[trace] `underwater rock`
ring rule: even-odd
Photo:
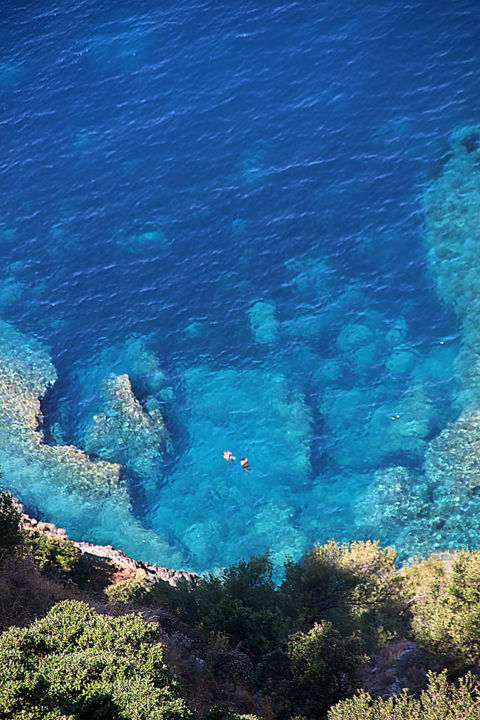
[[[469,491],[467,483],[462,487],[461,462],[456,462],[456,468],[449,465],[449,443],[437,454],[437,439],[427,454],[426,472],[421,474],[403,467],[392,467],[377,472],[364,497],[357,502],[355,516],[357,536],[378,538],[383,544],[395,544],[399,551],[399,560],[404,563],[412,557],[427,557],[434,551],[478,545],[478,519],[480,512],[480,498],[477,491]],[[475,469],[471,474],[473,481],[470,485],[475,486],[478,481]],[[451,438],[453,447],[459,438]]]
[[[87,493],[98,499],[99,493],[108,495],[112,489],[119,486],[119,467],[105,463],[94,463],[83,452],[72,446],[49,446],[44,444],[43,432],[39,426],[41,419],[40,401],[46,391],[56,380],[56,372],[45,350],[35,340],[27,339],[5,323],[0,323],[0,356],[2,360],[0,371],[0,448],[8,455],[17,452],[26,456],[27,463],[41,467],[42,474],[52,475],[58,481],[54,471],[61,468],[63,476],[72,490]]]
[[[444,300],[452,305],[461,318],[468,313],[470,304],[476,305],[480,283],[480,245],[478,241],[480,232],[480,146],[469,143],[467,139],[480,132],[480,126],[459,128],[452,134],[451,141],[452,153],[443,170],[442,174],[428,187],[423,195],[423,203],[426,225],[426,236],[429,247],[429,261],[436,280],[439,293]]]
[[[280,568],[288,558],[292,559],[300,556],[308,544],[307,537],[294,523],[294,508],[288,504],[271,500],[255,514],[253,526],[260,540],[260,544],[263,548],[268,547],[270,551],[270,557],[275,567]]]
[[[320,342],[324,348],[331,343],[331,336],[338,324],[343,322],[344,318],[343,309],[337,307],[336,302],[329,302],[327,300],[308,303],[296,303],[295,312],[295,316],[282,321],[282,329],[286,335],[298,339],[305,347],[306,341],[310,343],[312,347],[318,348]]]
[[[368,443],[366,427],[372,408],[380,399],[376,388],[370,388],[367,394],[363,388],[357,386],[352,388],[332,387],[321,399],[319,403],[319,409],[327,426],[330,431],[327,436],[329,443],[325,450],[339,465],[349,467],[362,467],[368,460],[364,456]]]
[[[409,452],[422,456],[426,448],[426,441],[431,432],[435,415],[435,410],[422,384],[418,383],[407,389],[391,412],[391,406],[378,408],[373,414],[368,426],[368,433],[376,444],[383,446],[376,455],[379,460],[380,453],[384,455],[397,452]]]
[[[349,353],[355,350],[360,346],[374,342],[376,334],[371,328],[364,324],[356,322],[350,323],[343,327],[337,338],[337,346],[340,351]]]
[[[133,334],[122,343],[105,347],[77,371],[74,378],[77,403],[69,408],[71,414],[75,413],[77,404],[82,407],[82,419],[79,423],[76,416],[70,419],[66,415],[66,424],[76,428],[75,441],[90,452],[104,459],[120,463],[141,480],[142,492],[156,496],[156,491],[163,481],[163,458],[170,445],[169,436],[163,416],[164,406],[173,400],[173,391],[160,367],[157,356],[147,346],[145,338]],[[135,396],[132,386],[142,402]],[[150,502],[150,496],[146,497],[146,503]]]
[[[0,414],[2,426],[7,422],[12,430],[21,432],[25,429],[36,430],[40,414],[40,398],[45,392],[56,380],[57,374],[48,354],[37,340],[33,338],[26,338],[5,322],[0,321]]]
[[[462,349],[458,363],[458,374],[464,389],[460,400],[465,404],[477,403],[480,399],[480,352],[479,348],[480,294],[480,147],[476,139],[480,136],[480,126],[468,126],[457,129],[452,135],[450,143],[452,151],[440,176],[429,185],[423,194],[422,199],[425,216],[426,236],[429,247],[429,263],[436,282],[439,295],[454,308],[462,324]]]
[[[294,275],[291,282],[299,295],[315,298],[316,303],[321,299],[328,299],[334,272],[324,259],[315,259],[309,258],[308,260],[302,259],[290,259],[285,264],[288,270],[292,271]]]
[[[412,374],[413,378],[417,379],[424,383],[435,384],[443,384],[451,382],[453,374],[456,357],[456,351],[454,347],[443,344],[439,344],[431,349],[428,354],[418,359]]]
[[[105,400],[105,381],[112,375],[120,375],[127,374],[134,386],[143,397],[163,398],[164,392],[168,395],[170,390],[168,381],[160,366],[158,358],[147,346],[147,342],[144,337],[134,334],[120,343],[107,346],[103,348],[92,357],[90,361],[83,364],[75,373],[73,379],[79,403],[88,419],[88,425],[93,415],[103,411]],[[76,415],[76,404],[72,411]],[[83,435],[79,435],[79,440],[83,440]]]
[[[368,325],[357,322],[352,322],[345,325],[338,335],[336,344],[343,356],[345,363],[349,364],[353,372],[357,375],[366,371],[367,373],[371,372],[372,368],[383,361],[383,343],[384,339],[382,334]]]
[[[386,368],[393,376],[404,375],[408,375],[414,371],[418,361],[418,353],[407,345],[400,345],[393,350],[386,362]]]
[[[185,330],[185,334],[188,338],[193,339],[200,337],[204,329],[204,323],[200,321],[193,320],[186,326]]]
[[[425,510],[424,486],[418,474],[403,466],[397,466],[375,471],[374,479],[362,501],[357,504],[356,509],[357,526],[363,528],[368,527],[371,532],[379,532],[384,536],[393,530],[410,525],[411,521]]]
[[[391,325],[385,336],[386,341],[390,346],[395,347],[402,344],[406,342],[408,328],[406,320],[403,316],[400,316]]]
[[[357,535],[378,538],[383,544],[394,544],[399,550],[398,560],[406,563],[411,557],[427,557],[434,551],[457,548],[461,546],[478,544],[478,518],[480,511],[480,497],[458,492],[458,485],[451,485],[448,470],[435,474],[436,468],[429,466],[424,474],[402,467],[394,467],[378,471],[364,498],[357,503],[356,516]]]
[[[270,302],[257,301],[249,309],[248,314],[250,325],[256,342],[264,344],[272,343],[276,341],[280,324],[275,315],[276,309],[274,304]]]
[[[239,168],[243,181],[249,185],[255,186],[265,182],[265,178],[267,171],[267,151],[264,143],[258,142],[247,148],[242,154],[239,163]]]
[[[313,375],[314,382],[317,388],[322,389],[331,385],[338,384],[342,379],[344,369],[340,361],[334,358],[321,358]]]
[[[136,472],[147,477],[154,471],[155,464],[163,459],[163,454],[171,441],[159,405],[155,406],[153,397],[150,401],[148,409],[142,406],[133,393],[129,376],[123,374],[109,376],[104,383],[105,402],[106,408],[104,412],[95,415],[86,436],[85,447],[88,452],[106,460],[117,462]]]
[[[53,522],[69,529],[70,533],[88,537],[102,544],[111,542],[139,558],[164,564],[182,564],[180,553],[172,552],[166,540],[160,535],[144,528],[133,515],[129,496],[120,465],[104,461],[94,461],[83,451],[72,445],[52,446],[45,444],[41,424],[42,419],[40,402],[46,391],[56,380],[55,369],[45,349],[34,339],[25,337],[6,323],[0,321],[0,465],[5,483],[27,506],[36,508]]]
[[[291,319],[282,322],[282,328],[286,334],[295,337],[304,338],[308,340],[316,338],[327,330],[332,319],[330,314],[312,306],[306,305],[299,308],[300,312]]]
[[[18,302],[23,292],[24,288],[23,284],[11,277],[0,283],[0,306],[3,308]]]
[[[244,218],[235,218],[232,222],[231,226],[232,230],[232,234],[237,237],[243,235],[246,231],[250,223],[250,221]]]
[[[221,523],[212,518],[205,521],[199,521],[184,530],[182,540],[191,553],[193,561],[201,567],[203,562],[208,567],[212,567],[217,549],[212,542],[212,538],[221,538],[223,534],[223,528]]]
[[[116,239],[117,243],[120,248],[131,253],[136,253],[153,250],[157,251],[168,246],[168,240],[163,230],[153,228],[145,231],[125,237],[119,236]]]
[[[425,469],[428,479],[435,484],[442,484],[460,496],[469,496],[480,488],[480,409],[477,408],[466,412],[456,420],[448,424],[446,428],[429,444],[425,459]]]

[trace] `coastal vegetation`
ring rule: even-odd
[[[0,493],[0,604],[3,633],[0,637],[0,718],[51,720],[63,718],[235,720],[241,717],[287,720],[444,720],[480,718],[480,692],[477,676],[480,666],[480,551],[463,550],[396,567],[394,549],[380,547],[377,542],[329,543],[312,547],[298,562],[287,562],[282,582],[274,582],[272,562],[268,554],[240,561],[218,574],[180,579],[175,585],[138,574],[123,578],[115,573],[98,582],[98,571],[69,539],[22,526],[22,515],[10,494]]]

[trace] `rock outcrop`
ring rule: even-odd
[[[170,443],[170,437],[158,402],[153,397],[149,399],[148,406],[143,407],[134,394],[128,374],[110,375],[104,382],[105,411],[94,415],[85,440],[85,446],[88,452],[105,460],[119,463],[147,478],[154,472],[156,464],[163,459],[163,455]]]
[[[174,569],[136,560],[110,545],[98,545],[81,541],[71,541],[81,551],[86,560],[92,562],[92,558],[99,558],[108,563],[117,574],[124,574],[130,577],[139,575],[147,581],[163,580],[172,585],[176,585],[180,579],[192,580],[199,577],[195,573],[180,569]],[[51,536],[65,540],[70,540],[65,529],[57,527],[52,523],[36,519],[26,513],[23,506],[19,501],[15,500],[17,506],[22,513],[21,522],[26,531],[33,530],[47,536]]]
[[[427,476],[432,483],[444,485],[457,495],[467,497],[480,488],[480,409],[473,409],[462,414],[459,418],[448,425],[430,444],[426,454],[425,467]]]

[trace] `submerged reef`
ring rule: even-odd
[[[367,392],[360,386],[352,388],[337,388],[321,399],[320,408],[326,424],[333,434],[335,440],[328,448],[328,453],[340,466],[363,469],[379,466],[392,454],[403,452],[418,458],[422,458],[427,446],[427,438],[431,431],[436,413],[426,390],[419,382],[399,395],[395,403],[386,398],[384,389],[380,387],[371,389]]]
[[[367,287],[355,280],[345,286],[328,260],[309,258],[290,261],[285,267],[292,275],[290,283],[298,300],[293,317],[280,318],[281,331],[296,348],[295,360],[287,362],[303,383],[308,376],[308,398],[314,406],[320,429],[315,446],[317,463],[313,465],[315,474],[302,499],[296,497],[299,525],[306,536],[323,542],[332,537],[350,537],[379,538],[384,542],[397,544],[403,559],[416,552],[422,552],[444,544],[447,534],[438,518],[438,509],[432,505],[433,480],[420,471],[431,439],[456,416],[447,395],[454,390],[455,347],[444,345],[422,347],[411,329],[419,310],[413,304],[405,301],[399,315],[392,316],[382,302],[372,298]],[[437,491],[438,502],[450,498],[448,488],[442,484]],[[397,493],[399,482],[403,490]]]
[[[441,297],[455,308],[462,330],[461,355],[456,359],[454,343],[423,347],[414,339],[415,306],[405,301],[395,318],[356,280],[345,286],[328,260],[311,257],[288,261],[285,269],[295,302],[285,303],[253,299],[246,313],[258,355],[269,359],[257,365],[224,367],[221,360],[176,369],[182,380],[175,412],[175,453],[169,453],[171,441],[167,421],[175,394],[145,338],[134,335],[120,343],[98,347],[86,361],[76,364],[69,378],[75,397],[63,403],[52,431],[56,444],[45,443],[40,401],[56,379],[55,369],[42,345],[3,324],[0,328],[0,352],[3,360],[0,376],[0,465],[7,483],[26,504],[69,530],[100,543],[114,543],[138,558],[201,570],[218,567],[270,547],[275,567],[300,554],[312,541],[361,536],[397,544],[401,558],[478,541],[476,519],[480,511],[479,412],[480,243],[480,152],[476,129],[468,128],[453,134],[452,151],[440,175],[423,192],[429,265]],[[204,331],[200,318],[184,329],[193,343]],[[248,456],[252,472],[244,472],[237,463],[241,455]],[[463,389],[451,404],[447,398],[457,381]],[[224,462],[222,450],[231,450],[238,459],[234,464]],[[136,508],[145,515],[146,529],[135,516]],[[161,238],[149,233],[144,240],[155,242]]]
[[[65,412],[65,424],[75,428],[74,441],[97,457],[121,464],[141,489],[146,504],[157,501],[157,493],[164,483],[165,467],[165,458],[171,447],[170,435],[165,422],[166,409],[173,398],[173,390],[161,368],[157,356],[147,345],[146,338],[134,334],[121,343],[105,346],[93,353],[88,362],[82,364],[75,372],[72,381],[76,391],[77,402]],[[80,422],[76,417],[78,404],[82,409]]]
[[[132,554],[157,562],[181,564],[182,559],[179,553],[173,552],[167,542],[161,535],[143,527],[133,515],[127,484],[120,464],[92,459],[82,450],[72,445],[46,445],[42,427],[41,400],[47,390],[56,381],[56,371],[46,351],[38,341],[20,334],[6,323],[0,322],[0,356],[2,360],[0,368],[0,465],[5,483],[24,503],[70,531],[72,535],[81,535],[100,543],[113,543]]]
[[[464,406],[480,401],[480,350],[478,329],[480,324],[480,145],[476,139],[480,136],[480,126],[468,126],[456,130],[451,137],[451,153],[440,176],[427,187],[422,198],[425,217],[426,238],[429,248],[429,265],[437,286],[438,292],[442,299],[453,307],[459,318],[462,328],[462,345],[457,364],[457,371],[463,387],[460,403]]]
[[[391,539],[395,523],[406,529],[396,534],[395,541],[407,551],[418,552],[443,547],[454,547],[467,542],[477,544],[478,489],[480,485],[480,468],[477,457],[480,440],[479,402],[480,358],[478,328],[480,324],[480,229],[480,146],[476,139],[480,137],[479,127],[465,127],[454,131],[451,140],[451,151],[440,175],[429,184],[422,196],[429,267],[440,297],[455,310],[461,324],[461,352],[454,362],[461,389],[456,395],[454,409],[457,419],[447,418],[447,424],[440,422],[441,414],[428,416],[428,393],[423,402],[420,396],[433,381],[446,382],[444,360],[451,366],[452,350],[442,347],[432,350],[429,356],[409,369],[410,359],[405,357],[405,366],[411,378],[422,383],[417,410],[412,406],[412,420],[416,425],[415,434],[424,440],[420,455],[424,457],[423,472],[413,475],[405,468],[390,468],[376,474],[364,502],[375,509],[371,527],[379,526],[381,536]],[[403,358],[397,356],[396,361],[387,363],[387,368],[398,367],[397,360],[403,365]],[[396,421],[401,421],[404,413],[399,412]],[[440,427],[444,428],[440,433],[433,432]]]
[[[439,528],[438,522],[430,518],[433,499],[432,487],[424,475],[402,466],[383,468],[375,472],[374,479],[363,498],[357,504],[355,510],[355,519],[358,533],[361,537],[375,535],[382,542],[395,537],[401,559],[406,560],[410,555],[423,554],[433,544],[436,549],[442,547],[443,539],[436,538],[436,532]]]
[[[158,402],[153,396],[149,399],[147,405],[143,407],[133,393],[129,375],[111,375],[104,381],[105,411],[94,415],[86,436],[85,448],[89,453],[104,459],[120,463],[148,480],[156,471],[170,442],[170,437]]]
[[[375,481],[369,488],[362,502],[357,505],[357,518],[361,525],[365,518],[369,518],[370,523],[372,512],[378,520],[381,527],[390,530],[410,525],[413,520],[420,514],[425,506],[425,497],[421,490],[423,486],[417,473],[403,466],[398,466],[378,470],[375,474]]]
[[[440,297],[455,310],[461,326],[461,346],[459,354],[451,366],[452,349],[439,347],[413,369],[411,376],[422,382],[445,382],[444,359],[455,371],[460,389],[455,395],[453,405],[454,417],[443,423],[433,416],[434,424],[429,428],[422,416],[422,401],[413,415],[424,440],[423,467],[417,473],[402,467],[392,467],[376,473],[362,504],[357,508],[357,523],[360,531],[367,535],[378,528],[375,537],[397,543],[403,560],[410,554],[424,555],[433,550],[450,549],[463,545],[478,546],[478,518],[480,509],[480,284],[480,127],[468,126],[456,130],[451,137],[451,149],[441,173],[426,187],[421,199],[423,204],[429,268]]]
[[[262,301],[257,301],[249,308],[248,315],[252,332],[256,342],[264,344],[274,343],[277,338],[280,324],[275,315],[276,310],[274,303]]]
[[[480,408],[475,408],[464,413],[456,420],[448,425],[430,444],[426,454],[425,465],[426,474],[435,484],[443,484],[457,496],[466,497],[471,496],[480,489]]]
[[[162,398],[169,397],[171,393],[166,377],[161,368],[157,356],[147,346],[146,340],[141,336],[134,334],[115,344],[104,346],[92,354],[91,358],[77,369],[73,377],[73,381],[81,398],[82,405],[86,406],[88,412],[98,412],[105,402],[105,381],[112,375],[128,374],[131,384],[137,393],[147,397],[157,395]]]
[[[429,262],[440,296],[455,308],[458,315],[463,319],[466,315],[475,310],[478,303],[478,277],[480,262],[480,248],[478,244],[478,230],[480,219],[480,144],[467,141],[475,134],[480,135],[480,126],[462,127],[453,133],[451,139],[451,153],[440,176],[427,187],[423,195],[423,207],[425,215],[426,237],[429,247]]]

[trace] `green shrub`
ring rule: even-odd
[[[22,542],[23,534],[21,524],[21,512],[17,507],[11,494],[0,490],[0,555],[10,552]]]
[[[77,601],[64,601],[59,603],[42,619],[23,629],[11,628],[0,636],[0,717],[42,719],[64,717],[85,720],[150,720],[154,718],[169,720],[186,720],[193,715],[179,696],[175,680],[163,662],[158,628],[152,623],[147,623],[138,615],[132,614],[115,618],[99,615],[85,604]]]
[[[163,581],[156,582],[148,596],[148,602],[157,606],[165,605],[179,611],[185,619],[202,624],[203,628],[209,632],[226,634],[234,644],[243,644],[257,657],[270,648],[271,643],[278,640],[281,619],[280,610],[276,601],[276,589],[272,577],[272,564],[267,553],[258,557],[251,557],[248,561],[242,560],[225,570],[220,578],[211,575],[197,580],[181,580],[175,588]]]
[[[148,598],[149,588],[144,581],[137,579],[126,579],[111,585],[106,588],[104,592],[110,604],[114,605],[139,604],[148,604]]]
[[[428,673],[429,680],[427,689],[421,694],[420,698],[411,698],[405,690],[396,698],[380,699],[374,699],[367,693],[362,691],[354,698],[340,702],[328,712],[328,720],[480,720],[480,689],[477,681],[469,674],[456,685],[448,685],[445,672],[439,675]]]
[[[412,636],[423,648],[448,665],[462,666],[466,663],[480,661],[480,551],[470,551],[462,550],[454,554],[449,565],[438,558],[432,558],[404,569],[405,583],[410,599],[411,628]]]
[[[41,570],[51,574],[52,569],[55,573],[69,576],[75,579],[79,571],[80,562],[82,555],[81,551],[70,540],[49,535],[45,535],[37,531],[33,530],[25,533],[25,547],[32,558],[36,566]]]

